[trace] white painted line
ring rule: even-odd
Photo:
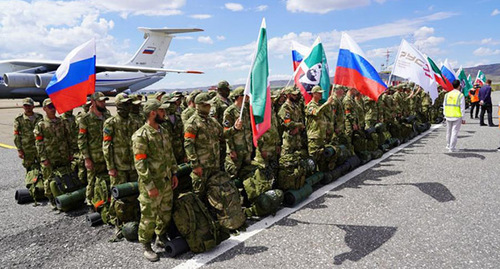
[[[327,193],[328,192],[376,165],[399,151],[412,144],[436,129],[442,126],[441,124],[436,124],[427,131],[402,146],[395,148],[387,152],[379,159],[373,160],[341,177],[335,181],[316,190],[306,199],[292,208],[286,207],[279,210],[275,216],[269,216],[248,227],[246,231],[242,232],[236,236],[232,236],[210,251],[195,255],[194,257],[173,268],[178,269],[195,269],[205,265],[219,256],[235,247],[236,246],[269,227],[280,220],[297,211],[306,205]]]

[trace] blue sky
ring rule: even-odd
[[[268,35],[270,74],[272,80],[290,78],[292,74],[291,45],[292,40],[310,46],[319,35],[324,45],[332,75],[336,64],[341,31],[346,31],[358,43],[377,70],[381,70],[381,65],[386,63],[386,50],[390,51],[389,64],[392,64],[402,38],[414,44],[438,63],[448,58],[454,68],[466,67],[500,62],[500,0],[469,1],[461,0],[418,1],[414,0],[279,0],[271,1],[255,0],[251,1],[191,0],[112,0],[38,1],[0,0],[0,59],[33,59],[62,60],[69,51],[93,37],[97,38],[97,63],[122,64],[131,58],[143,41],[142,33],[136,27],[169,28],[203,28],[204,32],[178,35],[172,42],[164,62],[164,68],[198,70],[205,71],[204,75],[189,75],[169,74],[166,78],[149,88],[170,88],[201,87],[217,84],[223,78],[231,84],[245,83],[262,18],[266,18]]]

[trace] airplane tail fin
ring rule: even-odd
[[[144,67],[163,68],[163,62],[169,47],[171,41],[174,36],[173,34],[180,33],[196,32],[203,31],[202,29],[193,28],[185,29],[158,29],[139,27],[138,29],[144,33],[145,40],[139,49],[132,58],[126,65],[139,66]]]

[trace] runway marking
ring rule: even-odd
[[[9,145],[1,143],[0,142],[0,147],[6,148],[9,149],[16,149],[16,147]]]
[[[246,231],[236,236],[232,236],[210,251],[199,254],[173,268],[177,269],[188,269],[200,268],[224,253],[230,250],[253,236],[266,229],[275,223],[300,209],[311,202],[322,196],[333,189],[345,183],[355,177],[408,146],[414,143],[427,135],[436,129],[442,126],[442,124],[436,124],[427,131],[405,144],[387,152],[380,158],[376,160],[373,160],[341,177],[335,181],[318,189],[309,196],[308,198],[292,208],[284,207],[277,212],[275,216],[269,216],[248,227]]]

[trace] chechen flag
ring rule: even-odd
[[[295,71],[298,67],[302,61],[305,56],[309,54],[310,50],[308,47],[301,44],[295,41],[292,41],[292,56],[293,70]]]
[[[479,85],[482,86],[485,84],[486,80],[485,74],[480,70],[479,69],[474,83]]]
[[[253,60],[245,88],[244,94],[250,97],[250,114],[254,145],[257,147],[257,141],[271,126],[271,96],[269,80],[268,81],[269,73],[267,47],[267,35],[265,19],[263,19],[259,34],[255,56]]]
[[[51,99],[58,113],[61,114],[86,103],[87,99],[87,95],[94,93],[95,89],[95,67],[96,61],[95,44],[95,40],[92,39],[71,51],[60,65],[46,88],[46,92]]]
[[[328,99],[330,86],[329,70],[325,52],[323,46],[319,37],[318,37],[313,44],[309,52],[294,72],[294,80],[295,84],[300,90],[304,98],[306,104],[308,104],[312,98],[311,89],[318,84],[324,91],[321,99],[325,100]]]
[[[335,84],[341,85],[357,89],[362,94],[376,101],[381,93],[385,91],[387,87],[380,77],[378,73],[372,65],[368,62],[366,57],[361,49],[357,44],[347,33],[343,32],[342,34],[337,64],[334,79]]]

